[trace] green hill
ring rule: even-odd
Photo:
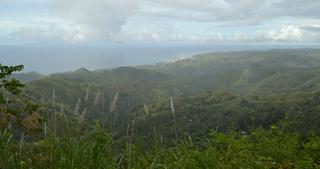
[[[279,50],[212,53],[194,56],[193,58],[170,63],[132,67],[123,67],[111,70],[104,70],[90,71],[83,68],[73,72],[54,74],[29,83],[26,92],[30,98],[44,105],[51,105],[52,109],[46,110],[51,114],[56,110],[62,111],[70,116],[84,116],[89,123],[99,119],[106,126],[118,131],[123,130],[132,119],[135,112],[147,105],[154,103],[161,105],[166,105],[160,101],[171,96],[179,98],[184,97],[195,99],[191,101],[182,101],[181,106],[186,108],[181,116],[188,114],[200,113],[202,108],[212,111],[215,116],[196,115],[202,117],[193,122],[202,126],[192,127],[202,129],[205,125],[207,130],[199,130],[204,133],[216,126],[219,118],[226,118],[225,123],[220,128],[224,130],[228,124],[232,124],[241,129],[249,123],[252,114],[244,114],[230,109],[248,112],[262,112],[256,107],[264,107],[268,123],[258,122],[263,126],[267,126],[278,121],[285,111],[290,110],[290,106],[277,105],[282,109],[276,112],[269,110],[274,108],[266,105],[273,104],[273,100],[267,100],[263,102],[245,98],[262,97],[274,97],[278,100],[277,96],[299,93],[312,93],[319,90],[320,79],[318,75],[320,71],[320,50],[312,49],[301,49],[297,50]],[[233,93],[231,101],[213,104],[214,99],[219,99],[221,94],[212,98],[201,98],[209,96],[198,95],[207,91],[215,92],[222,91]],[[208,105],[202,105],[204,100],[208,100]],[[160,114],[164,114],[157,109],[151,109]],[[254,114],[254,119],[258,119],[259,114]],[[160,110],[165,109],[160,106]],[[193,102],[198,104],[188,103]]]
[[[0,158],[0,168],[64,168],[284,168],[319,168],[320,164],[320,85],[320,50],[310,49],[281,50],[210,53],[175,62],[133,67],[123,67],[111,70],[90,71],[84,68],[75,71],[50,75],[27,83],[24,91],[26,95],[21,93],[22,84],[15,80],[8,81],[7,77],[13,71],[20,71],[23,67],[1,67],[1,72],[0,125],[4,130],[0,130]],[[41,103],[40,107],[31,101]]]
[[[174,115],[171,105],[170,99],[166,98],[149,105],[136,112],[140,118],[138,120],[138,130],[141,135],[148,139],[156,128],[158,133],[166,138],[172,138],[175,134],[174,128],[177,127],[178,135],[183,136],[186,132],[193,137],[206,137],[209,132],[214,130],[226,132],[232,129],[241,133],[247,133],[256,128],[269,128],[271,125],[280,123],[284,119],[289,118],[291,122],[289,129],[305,134],[313,131],[317,133],[320,131],[319,97],[319,93],[309,93],[298,92],[289,94],[264,97],[252,96],[254,97],[244,97],[239,95],[226,92],[206,92],[204,93],[187,97],[177,97],[173,98],[173,103]]]
[[[44,77],[45,76],[36,72],[28,72],[26,73],[20,73],[14,74],[9,78],[14,78],[20,81],[25,83],[33,81],[38,80]]]

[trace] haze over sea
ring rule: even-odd
[[[262,50],[278,48],[320,48],[316,45],[237,45],[233,45],[227,44],[229,45],[88,45],[84,46],[74,45],[33,45],[35,46],[29,45],[4,45],[0,46],[0,63],[7,65],[12,65],[23,64],[25,67],[25,72],[34,71],[44,74],[48,74],[60,72],[72,71],[83,67],[90,70],[115,68],[121,66],[130,66],[147,64],[151,64],[168,61],[175,58],[185,57],[189,57],[196,54],[201,53],[219,51],[255,50]]]

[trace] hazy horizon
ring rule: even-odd
[[[25,68],[24,72],[34,71],[43,74],[49,74],[76,70],[80,68],[85,68],[91,70],[116,68],[122,66],[132,66],[150,64],[169,61],[174,58],[189,57],[196,54],[202,53],[222,51],[232,51],[255,50],[305,48],[320,48],[318,45],[232,45],[228,45],[175,45],[171,46],[167,45],[115,45],[79,46],[47,46],[45,45],[41,46],[37,45],[33,46],[13,45],[0,46],[0,58],[2,64],[13,65],[23,64]]]

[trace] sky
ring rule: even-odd
[[[124,44],[128,43],[135,44],[232,44],[236,43],[255,44],[275,43],[288,44],[296,43],[309,44],[320,44],[320,0],[314,0],[0,0],[0,45],[31,44]]]
[[[46,74],[76,70],[83,67],[91,70],[165,62],[173,58],[211,51],[254,50],[277,48],[320,48],[320,0],[0,0],[0,64],[13,65],[21,64],[25,65],[25,71],[34,71]]]

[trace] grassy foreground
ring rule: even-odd
[[[215,133],[213,132],[207,140],[194,140],[188,136],[178,141],[172,146],[167,146],[161,145],[161,139],[154,139],[152,145],[147,145],[148,149],[143,149],[146,145],[130,137],[113,141],[113,137],[97,125],[93,130],[80,133],[74,136],[68,136],[60,137],[48,136],[36,142],[13,139],[11,134],[6,131],[0,133],[0,169],[12,169],[16,168],[23,169],[46,169],[50,168],[59,169],[97,169],[130,168],[140,169],[149,168],[182,168],[194,169],[199,168],[203,169],[226,168],[258,168],[256,169],[269,168],[281,169],[290,168],[304,168],[302,169],[320,168],[320,137],[316,136],[301,137],[296,134],[288,133],[273,125],[270,130],[262,130],[258,129],[248,134],[239,134],[230,132],[229,134]]]

